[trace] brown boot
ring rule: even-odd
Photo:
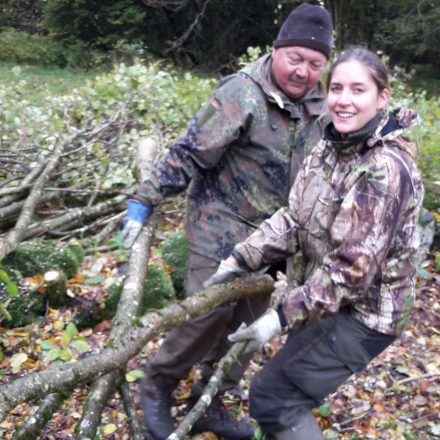
[[[165,440],[174,430],[174,421],[171,415],[172,397],[173,392],[178,383],[176,379],[161,375],[156,375],[152,376],[147,373],[141,381],[140,386],[140,394],[144,417],[144,421],[146,428],[153,440]]]

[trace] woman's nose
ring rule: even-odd
[[[350,93],[348,90],[344,90],[339,94],[338,99],[338,103],[342,104],[346,104],[350,103],[351,95],[350,97]]]

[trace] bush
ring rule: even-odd
[[[98,126],[114,114],[117,107],[126,104],[121,109],[130,121],[118,137],[107,144],[100,142],[88,145],[81,153],[74,158],[77,171],[64,171],[61,177],[66,185],[95,186],[97,181],[106,189],[127,187],[135,183],[134,160],[138,143],[142,138],[149,137],[157,138],[159,128],[163,146],[175,139],[210,93],[213,84],[212,80],[198,77],[189,73],[184,74],[174,69],[166,69],[160,63],[154,63],[148,66],[137,63],[130,66],[122,64],[115,66],[114,70],[99,76],[82,87],[62,96],[53,96],[49,94],[37,104],[32,105],[23,93],[23,89],[28,90],[30,84],[25,80],[21,80],[18,73],[14,81],[0,89],[0,125],[2,132],[2,147],[12,149],[21,142],[23,138],[32,139],[31,144],[39,147],[32,162],[44,161],[51,153],[57,141],[75,128],[81,129],[86,125]],[[5,178],[13,177],[12,171],[0,170],[0,182],[5,171]]]
[[[419,144],[419,154],[418,167],[422,175],[423,181],[425,185],[425,195],[424,206],[429,209],[440,209],[440,200],[438,195],[440,190],[440,101],[437,96],[428,99],[425,90],[415,92],[409,89],[407,85],[393,75],[392,82],[393,98],[392,103],[395,108],[408,107],[415,109],[418,113],[420,118],[420,123],[410,131],[410,138]]]
[[[61,44],[55,42],[50,38],[46,36],[34,35],[12,29],[8,29],[0,32],[0,61],[10,61],[20,63],[25,63],[58,66],[66,66],[68,62],[65,55],[65,50]]]

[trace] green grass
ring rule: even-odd
[[[20,91],[23,97],[32,104],[43,104],[46,97],[51,96],[63,95],[68,93],[73,89],[86,84],[86,81],[94,78],[103,71],[95,70],[75,70],[67,68],[63,68],[42,66],[35,66],[23,64],[15,64],[11,62],[0,62],[0,87],[15,85]]]

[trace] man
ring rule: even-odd
[[[303,4],[293,10],[281,27],[272,52],[241,71],[224,79],[213,93],[211,98],[193,118],[185,135],[174,144],[158,162],[151,178],[142,184],[129,206],[124,232],[129,247],[154,208],[166,197],[187,190],[187,217],[186,228],[190,249],[188,267],[187,296],[202,289],[204,281],[216,272],[220,261],[228,256],[236,243],[248,236],[264,220],[287,203],[289,190],[304,156],[321,137],[324,124],[322,117],[325,111],[324,90],[319,80],[331,52],[333,32],[329,13],[319,6]],[[267,309],[269,297],[239,302],[219,308],[168,333],[156,356],[146,365],[146,375],[141,384],[141,397],[147,429],[155,440],[165,439],[175,429],[171,413],[171,395],[180,380],[186,378],[193,364],[202,363],[202,383],[208,380],[212,372],[212,365],[222,357],[230,346],[227,336],[243,322],[251,323]],[[219,436],[234,440],[248,440],[254,435],[250,424],[231,419],[217,398],[205,417],[195,425],[192,432],[213,431]],[[221,393],[237,385],[252,355],[246,355],[232,368],[224,382]]]

